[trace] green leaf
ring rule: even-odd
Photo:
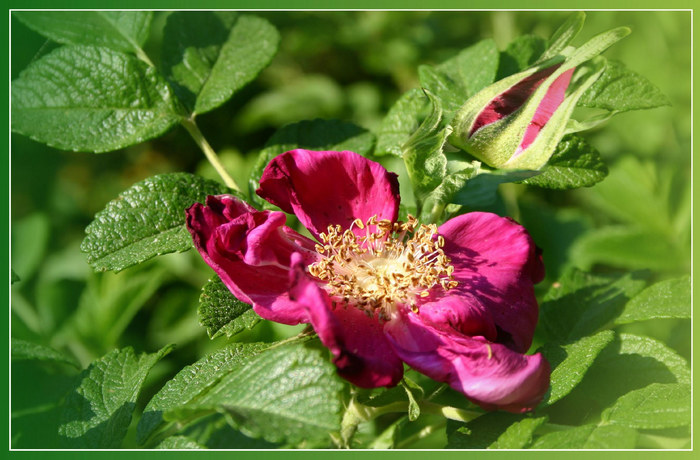
[[[591,424],[545,434],[536,440],[531,447],[533,449],[631,449],[635,447],[637,435],[635,430],[621,426],[605,425],[600,426]]]
[[[429,108],[428,100],[424,92],[419,89],[413,89],[404,93],[394,104],[389,110],[387,114],[384,118],[377,133],[377,144],[375,148],[374,154],[378,156],[389,154],[395,155],[400,157],[404,154],[402,147],[419,127],[421,120],[425,115]]]
[[[33,213],[22,219],[12,223],[11,241],[12,255],[12,267],[20,276],[26,280],[31,278],[44,260],[48,246],[51,233],[51,223],[47,215],[38,212]]]
[[[418,203],[441,183],[446,173],[447,160],[442,150],[447,137],[452,129],[448,127],[440,129],[440,125],[442,118],[442,110],[439,99],[430,92],[426,92],[433,106],[432,111],[403,147],[403,156],[406,167]]]
[[[73,358],[46,346],[14,338],[11,338],[11,358],[13,362],[28,360],[33,360],[62,363],[70,365],[78,369],[81,368],[80,364]]]
[[[490,412],[466,423],[460,423],[448,421],[448,442],[446,449],[522,449],[529,445],[536,429],[546,422],[547,417],[529,417],[521,415],[502,412]]]
[[[114,270],[118,271],[162,254],[185,251],[193,247],[191,237],[185,226],[185,210],[196,202],[204,202],[206,196],[224,193],[228,190],[221,184],[186,173],[168,173],[154,176],[141,181],[125,191],[116,199],[108,203],[104,210],[97,213],[94,220],[86,229],[86,236],[80,248],[88,255],[88,261],[97,271]]]
[[[141,47],[148,37],[153,12],[149,11],[17,11],[12,13],[31,29],[59,43],[71,45],[85,45],[102,46],[125,52],[142,53]]]
[[[192,365],[184,367],[176,376],[165,384],[153,397],[147,405],[137,428],[137,443],[144,444],[151,434],[164,423],[163,414],[164,412],[177,407],[184,406],[199,398],[213,387],[221,378],[273,344],[259,343],[232,343],[224,348],[201,359]]]
[[[615,321],[616,325],[625,324],[653,319],[670,318],[691,318],[691,300],[690,277],[685,275],[684,277],[663,281],[653,285],[647,288],[629,301]]]
[[[422,66],[418,69],[421,86],[436,96],[440,101],[445,112],[444,117],[445,123],[449,124],[454,114],[465,102],[471,96],[494,81],[499,63],[499,54],[495,42],[487,38],[463,50],[456,56],[434,67]]]
[[[84,46],[72,46],[59,48],[29,65],[12,84],[12,130],[28,136],[35,140],[60,149],[100,153],[126,147],[161,135],[179,121],[168,85],[152,67],[132,56],[104,48]]]
[[[656,108],[661,106],[670,105],[669,99],[654,85],[644,77],[630,70],[621,62],[608,60],[604,72],[594,84],[586,90],[577,103],[582,107],[599,108],[611,111],[622,112],[632,110]]]
[[[482,207],[489,205],[495,201],[498,188],[501,183],[519,182],[539,174],[539,171],[521,170],[492,170],[484,168],[478,168],[476,176],[468,177],[469,171],[467,170],[463,186],[459,187],[450,202],[474,208]]]
[[[418,399],[422,399],[424,395],[424,391],[422,387],[412,380],[405,376],[400,382],[408,398],[408,417],[409,421],[415,421],[420,415],[420,407],[417,401]]]
[[[689,425],[691,421],[691,389],[689,384],[666,384],[654,383],[644,388],[633,391],[619,398],[614,405],[603,412],[602,419],[608,423],[639,429],[657,429],[670,428]]]
[[[164,356],[172,350],[173,346],[168,346],[155,353],[136,355],[131,347],[114,351],[94,362],[79,376],[76,387],[67,397],[59,432],[65,439],[69,448],[119,448],[127,430],[142,385],[152,367]]]
[[[168,410],[164,416],[168,419],[187,417],[219,411],[227,415],[230,423],[245,434],[254,437],[261,437],[271,442],[286,441],[290,443],[303,441],[328,440],[328,431],[338,431],[340,427],[340,414],[342,407],[340,395],[343,385],[336,374],[335,368],[319,350],[307,348],[302,345],[292,345],[271,349],[258,355],[248,362],[236,367],[205,394],[185,406]]]
[[[551,343],[545,344],[540,350],[546,358],[552,368],[551,379],[551,389],[543,404],[550,405],[567,395],[578,385],[599,354],[614,338],[614,333],[610,331],[603,331],[590,337],[584,337],[573,343],[562,345]]]
[[[589,232],[576,241],[570,250],[572,260],[576,260],[576,265],[587,270],[597,264],[604,264],[609,266],[630,269],[641,269],[683,271],[690,268],[690,255],[677,246],[676,242],[669,240],[667,236],[642,228],[627,226],[607,226]]]
[[[499,54],[498,49],[494,41],[490,39],[485,39],[463,50],[456,56],[436,66],[436,70],[443,73],[464,88],[464,93],[453,95],[459,107],[471,96],[494,81],[499,63]]]
[[[522,35],[514,39],[500,55],[500,61],[496,80],[500,80],[508,76],[519,72],[526,69],[536,62],[545,50],[546,41],[539,36],[531,35]]]
[[[583,26],[586,16],[584,12],[576,12],[568,17],[564,23],[557,29],[547,42],[547,48],[540,60],[543,61],[550,59],[556,56],[566,48],[566,47],[578,34]]]
[[[590,334],[612,321],[621,311],[626,302],[644,288],[645,282],[639,274],[633,273],[621,275],[596,275],[573,269],[565,273],[558,283],[554,283],[543,299],[540,309],[540,322],[544,331],[551,339],[561,342],[568,342]]]
[[[557,146],[554,153],[548,162],[541,170],[541,174],[524,180],[523,183],[551,189],[570,189],[582,187],[589,187],[603,180],[608,175],[608,170],[599,153],[582,138],[575,136],[566,136]]]
[[[160,443],[156,447],[156,449],[176,449],[180,450],[185,449],[205,449],[206,447],[202,446],[192,439],[185,436],[172,436],[165,439]]]
[[[240,301],[235,297],[217,276],[204,286],[200,299],[198,314],[200,324],[207,328],[207,333],[211,339],[224,335],[230,337],[246,329],[251,329],[262,319],[253,311],[251,306]]]
[[[11,285],[17,282],[21,281],[21,279],[19,275],[11,268],[10,279],[10,283]]]
[[[267,66],[277,50],[280,38],[276,29],[266,20],[253,16],[241,16],[236,13],[227,11],[185,11],[169,14],[164,33],[162,56],[164,72],[178,96],[194,114],[205,113],[214,109],[230,99],[232,95],[252,80]]]
[[[576,390],[576,396],[585,402],[586,407],[609,407],[621,396],[654,383],[670,383],[689,384],[691,380],[690,370],[687,362],[672,349],[663,343],[649,337],[626,334],[619,334],[614,341],[601,352],[583,380]]]
[[[280,154],[297,148],[322,151],[327,150],[341,151],[348,150],[364,156],[371,154],[374,143],[374,136],[366,130],[354,124],[335,120],[324,120],[319,119],[290,124],[280,129],[269,139],[260,153],[249,183],[250,197],[256,197],[255,192],[259,185],[258,181],[264,169],[273,158]]]

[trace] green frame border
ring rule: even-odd
[[[648,0],[589,0],[563,5],[562,0],[503,0],[494,5],[494,0],[434,0],[429,2],[414,0],[334,0],[331,4],[330,0],[200,0],[195,3],[188,0],[107,0],[100,2],[84,0],[10,0],[8,10],[13,9],[248,9],[252,10],[275,9],[281,10],[302,9],[342,10],[347,9],[371,9],[438,10],[445,9],[468,10],[510,10],[682,10],[691,11],[693,32],[697,21],[694,10],[695,2],[688,0],[667,0],[663,2]],[[10,458],[31,458],[44,457],[73,459],[134,458],[177,458],[185,456],[205,455],[209,458],[218,458],[255,459],[282,458],[290,460],[305,460],[311,458],[339,458],[356,460],[370,458],[393,459],[422,459],[434,454],[430,451],[238,451],[210,451],[206,453],[175,451],[7,451]],[[695,458],[695,451],[680,451],[445,451],[438,451],[444,460],[462,459],[466,456],[499,460],[517,458],[560,458],[564,455],[579,458],[631,458],[638,460],[676,458]],[[698,179],[696,164],[697,139],[693,137],[693,183]],[[693,186],[693,215],[700,204],[700,192]],[[8,243],[7,255],[9,260],[9,211],[3,235]],[[4,193],[9,204],[9,173],[5,177],[8,182]],[[699,87],[697,76],[693,75],[693,91]],[[698,251],[697,246],[693,244],[692,255],[695,262]],[[693,340],[693,357],[698,350],[698,342]],[[9,23],[8,19],[7,46],[9,64]],[[699,50],[693,45],[693,63]],[[693,286],[695,293],[700,284],[693,280]],[[692,130],[699,126],[693,117]],[[694,317],[692,323],[694,327],[698,318]],[[9,426],[7,426],[8,444],[9,450]],[[9,128],[6,139],[9,146]],[[695,240],[695,232],[693,227],[693,243]],[[9,107],[9,92],[6,101]],[[694,415],[700,414],[694,409]],[[9,299],[9,282],[7,291]],[[9,352],[6,356],[9,362]]]

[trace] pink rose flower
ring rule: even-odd
[[[286,324],[310,323],[325,346],[331,350],[340,375],[358,386],[368,388],[396,385],[403,375],[403,363],[440,382],[445,382],[482,408],[522,412],[536,407],[549,387],[550,366],[540,354],[527,356],[539,313],[532,286],[544,277],[544,268],[533,241],[524,228],[508,218],[477,212],[458,216],[441,225],[420,225],[410,216],[406,223],[397,221],[400,197],[397,177],[378,164],[352,152],[292,150],[273,159],[263,173],[257,194],[286,212],[295,214],[317,241],[305,237],[285,225],[286,214],[276,211],[259,211],[231,195],[209,196],[204,206],[198,203],[187,210],[187,224],[199,252],[237,298],[251,305],[262,318]]]

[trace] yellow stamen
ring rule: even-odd
[[[379,220],[374,215],[364,223],[358,219],[354,221],[349,229],[344,231],[337,225],[328,226],[327,232],[319,234],[323,243],[316,246],[317,252],[324,257],[309,266],[309,274],[326,282],[325,288],[335,302],[339,302],[359,308],[370,316],[375,315],[379,319],[388,320],[397,305],[406,305],[417,313],[416,299],[430,297],[431,291],[436,286],[443,290],[454,288],[458,284],[452,276],[454,269],[442,248],[445,242],[443,237],[437,234],[436,224],[418,226],[416,217],[409,216],[406,222],[392,222],[388,220]],[[353,226],[364,231],[365,236],[359,236],[352,231]]]

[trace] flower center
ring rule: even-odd
[[[328,283],[324,286],[334,300],[358,307],[370,316],[375,315],[380,319],[388,320],[397,303],[407,305],[417,313],[416,299],[430,296],[430,289],[437,285],[445,291],[458,285],[452,276],[454,268],[442,249],[445,239],[437,233],[436,224],[418,226],[416,218],[409,215],[406,222],[392,222],[388,220],[377,220],[375,215],[364,223],[357,218],[349,229],[343,231],[339,225],[330,225],[325,233],[320,234],[321,244],[316,245],[316,251],[324,257],[308,267],[311,275]],[[365,236],[359,236],[352,230],[355,226],[366,231]],[[370,226],[376,229],[371,233]]]

